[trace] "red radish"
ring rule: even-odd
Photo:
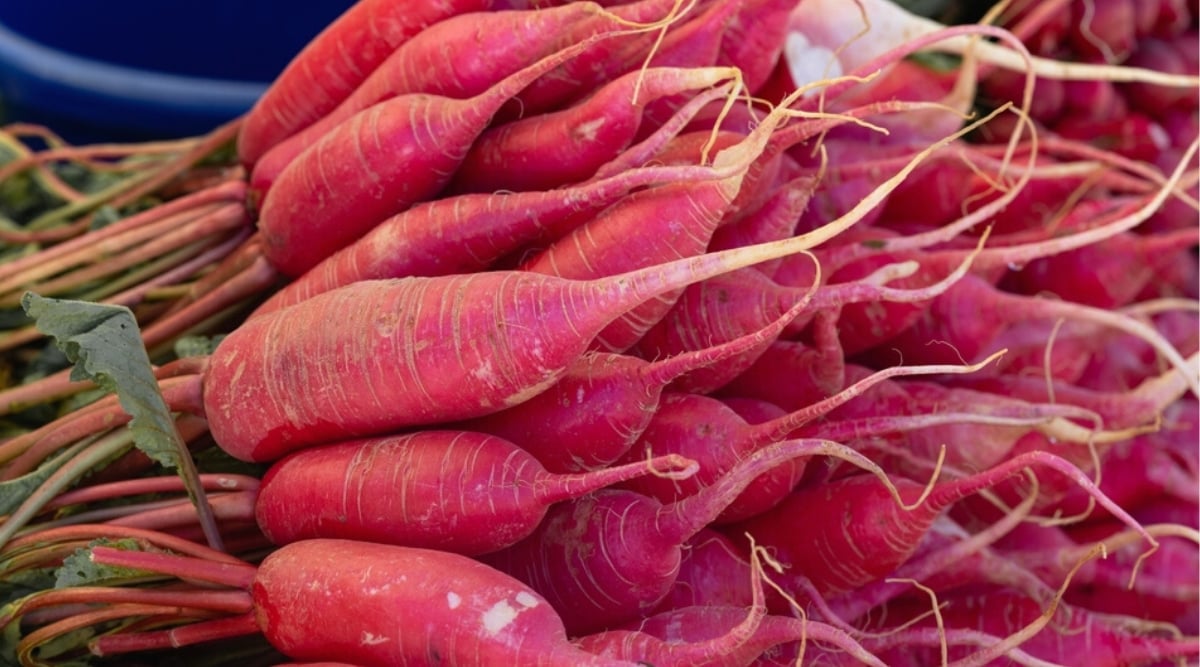
[[[615,79],[623,70],[627,73],[652,67],[708,68],[717,65],[718,51],[725,32],[741,2],[713,2],[693,18],[677,26],[672,26],[661,41],[647,49],[634,49],[627,52],[634,55],[635,65],[624,70],[619,66],[613,68],[605,77]],[[687,95],[678,93],[647,102],[643,115],[642,131],[638,136],[645,137],[653,133],[689,101]],[[739,89],[743,87],[741,70],[733,69],[738,72]],[[625,54],[617,54],[616,59],[619,63],[624,58]],[[640,102],[640,90],[634,100]]]
[[[1170,41],[1153,38],[1142,38],[1137,41],[1135,50],[1128,61],[1128,65],[1166,72],[1196,75],[1196,37],[1193,31],[1190,45],[1183,38]],[[1159,116],[1171,106],[1191,107],[1194,112],[1197,102],[1194,94],[1183,88],[1171,88],[1134,82],[1124,86],[1125,99],[1138,110],[1153,116]]]
[[[823,595],[846,592],[889,575],[915,551],[919,542],[939,515],[959,500],[1021,472],[1031,465],[1044,465],[1066,476],[1093,494],[1097,501],[1145,537],[1153,547],[1156,543],[1128,514],[1102,494],[1081,470],[1060,458],[1041,452],[1031,452],[1008,460],[988,470],[972,476],[937,485],[921,503],[909,510],[902,509],[890,499],[888,489],[871,476],[857,475],[799,490],[769,511],[728,528],[736,534],[749,533],[759,544],[771,549],[778,560],[793,567],[791,572],[807,577]],[[902,479],[895,482],[906,502],[911,503],[921,495],[921,485]]]
[[[748,212],[738,220],[722,225],[714,233],[708,250],[716,251],[786,238],[794,234],[797,222],[818,184],[815,178],[808,176],[801,176],[780,185],[771,197],[759,207]],[[758,265],[756,269],[770,276],[777,261],[766,264]]]
[[[549,474],[532,456],[498,437],[465,431],[430,430],[404,435],[310,447],[275,462],[264,476],[254,513],[266,536],[278,545],[316,537],[351,539],[443,550],[470,555],[486,553],[511,545],[533,531],[551,504],[593,491],[640,474],[654,474],[669,477],[694,473],[694,465],[680,457],[669,457],[575,475]]]
[[[1185,608],[1200,601],[1200,584],[1195,577],[1181,577],[1180,573],[1195,573],[1200,565],[1200,555],[1196,548],[1197,532],[1170,525],[1147,525],[1147,531],[1160,538],[1173,537],[1182,539],[1165,539],[1150,557],[1143,559],[1127,548],[1141,539],[1130,531],[1112,533],[1101,540],[1105,546],[1105,558],[1087,561],[1073,576],[1074,586],[1066,591],[1068,602],[1077,594],[1089,598],[1089,591],[1106,591],[1118,596],[1118,603],[1112,606],[1112,611],[1120,613],[1121,608],[1155,614],[1154,618],[1170,622]],[[1016,530],[997,547],[997,558],[1027,569],[1049,585],[1058,585],[1074,563],[1086,555],[1096,545],[1083,537],[1050,526]],[[1126,606],[1129,601],[1125,596],[1137,596],[1139,604]],[[1106,529],[1119,531],[1120,526],[1105,525]]]
[[[610,630],[574,639],[574,643],[590,653],[614,658],[627,659],[665,667],[669,665],[740,665],[753,659],[755,636],[766,613],[760,561],[756,557],[748,570],[743,586],[748,589],[748,605],[730,609],[731,614],[722,616],[716,623],[705,623],[706,615],[698,613],[688,614],[683,622],[694,622],[712,632],[699,631],[707,636],[695,641],[665,641],[662,637],[644,632],[637,628]],[[705,609],[693,607],[687,611],[701,612]]]
[[[266,191],[258,220],[265,256],[285,275],[298,276],[392,215],[436,194],[447,182],[475,138],[484,130],[497,110],[526,85],[556,65],[586,50],[593,41],[582,41],[508,77],[477,96],[463,100],[419,94],[396,97],[363,110],[335,127],[284,167]],[[255,173],[266,168],[260,163]]]
[[[1200,243],[1200,229],[1196,228],[1149,236],[1138,235],[1128,232],[1080,249],[1031,262],[1005,281],[1005,285],[1027,294],[1049,292],[1069,301],[1104,308],[1117,308],[1132,302],[1147,284],[1154,279],[1156,272],[1172,262],[1182,253]]]
[[[1120,64],[1126,60],[1135,46],[1137,21],[1135,17],[1134,0],[1110,0],[1100,3],[1082,0],[1074,0],[1072,10],[1078,21],[1068,35],[1070,46],[1087,60],[1099,59],[1110,64]]]
[[[813,318],[813,344],[789,340],[777,340],[750,366],[720,389],[718,396],[752,398],[767,401],[785,410],[795,410],[832,396],[846,385],[846,364],[837,338],[836,314],[821,310]]]
[[[243,165],[251,166],[271,147],[326,115],[340,103],[399,46],[430,25],[458,14],[488,9],[492,0],[457,0],[447,3],[407,2],[391,0],[364,0],[355,4],[330,24],[293,58],[246,115],[237,140],[238,155]]]
[[[933,590],[947,591],[958,586],[974,583],[994,583],[1022,591],[1029,595],[1049,600],[1054,597],[1053,590],[1031,572],[1006,560],[993,549],[992,545],[1005,536],[1021,529],[1021,522],[1027,520],[1035,498],[1032,494],[1005,516],[971,534],[945,516],[936,521],[911,558],[898,567],[893,577],[867,584],[829,600],[830,614],[842,618],[861,619],[873,609],[912,591],[912,582],[916,581]],[[1062,577],[1052,583],[1061,586]]]
[[[730,26],[726,29],[721,44],[721,55],[718,62],[735,66],[744,72],[746,86],[749,91],[757,91],[766,80],[782,53],[788,26],[787,16],[799,4],[799,0],[746,0],[741,3],[741,7]]]
[[[658,67],[627,74],[606,85],[582,102],[557,112],[535,115],[488,129],[473,143],[455,174],[449,187],[453,192],[476,192],[544,190],[586,180],[602,165],[615,157],[633,141],[642,122],[642,110],[651,101],[690,90],[698,90],[738,76],[737,71],[729,68],[684,68]]]
[[[672,587],[655,611],[664,611],[694,606],[720,606],[743,607],[752,605],[753,589],[747,585],[753,571],[748,549],[715,530],[706,527],[690,538],[684,546],[678,574]]]
[[[719,33],[717,29],[729,13],[726,9],[715,6],[694,16],[688,14],[699,3],[676,0],[668,6],[664,0],[641,0],[637,2],[615,4],[609,9],[627,24],[631,21],[650,27],[661,27],[655,34],[641,31],[625,39],[606,41],[536,81],[519,94],[520,111],[527,114],[544,112],[578,99],[621,75],[645,66],[705,67],[714,65]],[[574,42],[565,40],[560,45]]]
[[[94,562],[182,576],[245,589],[255,610],[245,615],[185,625],[170,630],[109,634],[91,642],[96,655],[109,655],[136,649],[176,647],[212,639],[261,632],[278,651],[298,661],[348,660],[364,667],[425,664],[458,665],[512,664],[569,665],[633,665],[637,663],[600,658],[569,644],[560,618],[541,596],[509,577],[467,557],[446,552],[344,540],[317,540],[296,541],[269,554],[257,568],[246,563],[205,574],[191,559],[97,547],[91,551]]]
[[[874,464],[845,447],[832,442],[796,440],[783,442],[762,450],[741,463],[719,481],[698,494],[667,505],[633,492],[608,489],[552,507],[541,525],[531,536],[507,549],[481,557],[487,563],[518,578],[545,596],[561,614],[571,634],[592,632],[629,621],[658,606],[671,589],[679,568],[682,544],[707,525],[758,475],[795,456],[833,455],[882,475]]]

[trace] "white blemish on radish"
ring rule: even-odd
[[[539,604],[537,597],[527,592],[521,591],[515,597],[516,602],[526,608],[533,608]]]
[[[461,604],[462,598],[454,592],[447,592],[447,601],[449,609],[455,609]]]
[[[388,637],[381,635],[377,635],[367,632],[363,632],[360,644],[364,646],[369,646],[381,644],[391,641]]]
[[[583,124],[577,127],[574,133],[586,143],[590,143],[595,141],[598,133],[605,123],[605,119],[601,117]]]
[[[518,616],[518,611],[511,606],[505,599],[498,602],[482,614],[482,621],[484,628],[489,635],[493,635],[497,634],[510,624]]]

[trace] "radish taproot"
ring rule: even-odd
[[[246,564],[207,570],[193,560],[170,555],[94,547],[90,558],[98,563],[185,577],[242,589],[255,607],[251,613],[164,630],[101,636],[90,644],[97,656],[137,650],[183,646],[206,640],[261,632],[276,649],[296,661],[347,660],[365,667],[432,664],[467,666],[494,664],[591,665],[634,666],[633,662],[600,658],[569,644],[560,618],[541,596],[509,577],[467,557],[438,551],[354,541],[317,539],[292,543],[269,554],[258,567]]]
[[[272,465],[263,478],[254,509],[260,528],[276,545],[312,538],[350,539],[435,549],[473,555],[499,550],[527,536],[541,520],[547,508],[555,502],[582,495],[640,474],[684,476],[696,471],[693,463],[675,456],[573,475],[558,475],[547,472],[532,456],[496,436],[465,431],[427,430],[410,434],[316,446],[295,452]]]

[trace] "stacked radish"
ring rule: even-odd
[[[443,3],[428,16],[396,2],[361,1],[308,46],[244,120],[237,144],[258,232],[219,269],[190,302],[144,332],[157,342],[255,292],[260,304],[206,356],[176,361],[158,371],[159,388],[180,429],[264,470],[261,478],[201,476],[225,540],[269,552],[259,567],[201,547],[168,556],[207,517],[186,500],[126,506],[67,533],[49,513],[123,495],[178,491],[168,480],[98,480],[64,493],[71,480],[122,454],[125,413],[106,398],[0,445],[4,479],[20,478],[66,446],[77,458],[21,501],[0,529],[1,557],[28,570],[58,566],[67,547],[31,548],[33,542],[76,546],[82,535],[141,540],[87,551],[65,569],[179,578],[188,584],[40,590],[9,606],[1,617],[23,632],[14,655],[29,664],[81,626],[105,630],[85,643],[95,656],[164,649],[260,633],[288,659],[363,664],[750,664],[810,660],[922,665],[938,649],[964,663],[1072,660],[1071,641],[1104,637],[1112,665],[1196,655],[1195,643],[1159,634],[1195,632],[1196,583],[1164,563],[1196,561],[1195,465],[1178,434],[1196,426],[1195,230],[1148,222],[1195,203],[1194,139],[1155,167],[1038,131],[1027,113],[1031,90],[962,127],[975,95],[977,48],[991,87],[996,63],[1054,71],[1008,32],[987,27],[912,30],[913,39],[823,50],[845,17],[821,16],[822,3],[775,0],[610,3],[503,9],[486,2]],[[1101,298],[1080,286],[1133,251],[1148,261]],[[904,56],[943,44],[967,54],[951,74],[926,71]],[[1156,472],[1135,480],[1114,470],[1132,456]],[[107,604],[79,621],[65,614],[81,601]],[[759,571],[754,543],[763,544],[780,571]],[[994,603],[1020,611],[997,621],[976,613]],[[800,75],[815,66],[846,77],[810,83]],[[1194,72],[1156,87],[1195,90]],[[866,16],[882,24],[891,12],[866,2]],[[1094,562],[1096,542],[1119,560]],[[1169,503],[1148,498],[1148,489],[1169,489]],[[948,606],[932,623],[930,595]]]

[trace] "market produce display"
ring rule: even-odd
[[[151,143],[70,145],[41,125],[0,126],[0,666],[123,665],[889,665],[1186,665],[1200,662],[1200,11],[1186,0],[1013,0],[993,4],[807,0],[466,1],[359,0],[298,54],[251,111],[201,137]]]

